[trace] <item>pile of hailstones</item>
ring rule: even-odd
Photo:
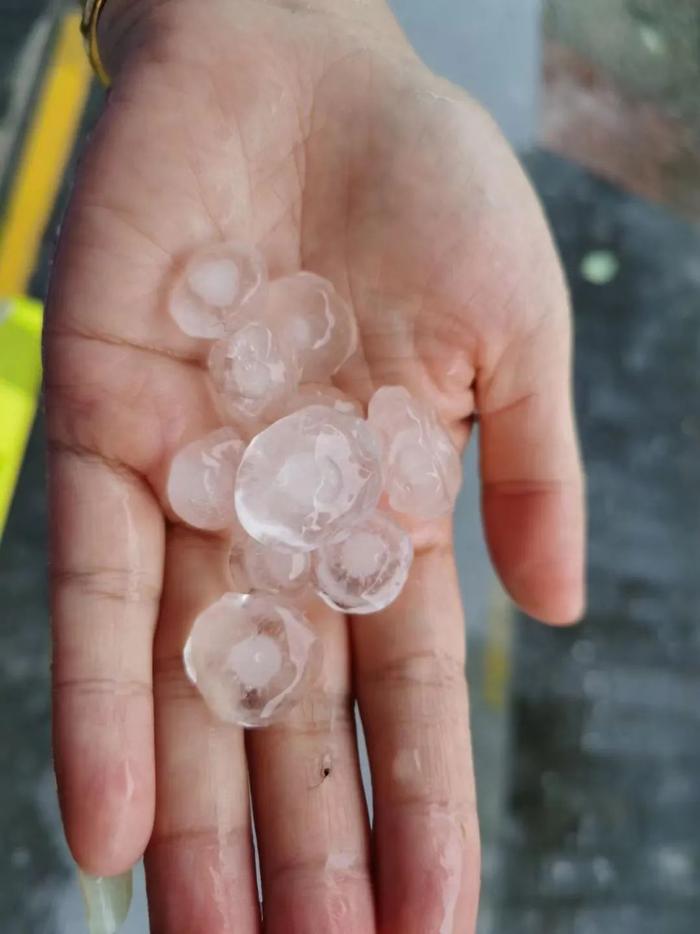
[[[219,718],[246,726],[262,726],[280,718],[301,699],[320,671],[320,644],[304,612],[315,594],[331,607],[355,615],[381,611],[400,594],[412,561],[412,540],[396,520],[397,513],[429,520],[451,511],[462,477],[458,454],[434,413],[400,386],[386,386],[373,393],[366,416],[360,404],[333,386],[330,380],[357,350],[357,331],[353,313],[328,281],[307,271],[268,281],[264,263],[257,251],[231,243],[211,245],[192,254],[175,277],[169,295],[169,311],[180,329],[190,336],[213,340],[207,364],[225,426],[187,445],[172,459],[167,492],[174,513],[194,528],[229,534],[232,589],[196,617],[183,655],[187,674]]]

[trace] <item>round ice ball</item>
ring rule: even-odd
[[[305,381],[325,380],[338,370],[357,348],[358,339],[356,322],[352,309],[339,295],[330,281],[313,273],[302,271],[295,274],[277,279],[270,283],[266,315],[289,344],[294,348],[300,363]]]
[[[368,405],[368,421],[381,440],[385,485],[391,507],[399,512],[425,519],[432,519],[449,513],[454,506],[462,480],[462,468],[459,454],[433,409],[424,402],[415,398],[403,386],[385,386],[375,392]]]
[[[377,505],[382,484],[378,445],[366,422],[361,419],[325,406],[314,405],[300,410],[275,422],[253,439],[245,452],[237,475],[235,502],[239,520],[247,533],[262,544],[304,550],[312,550],[369,515]]]
[[[267,275],[264,261],[259,251],[234,242],[207,244],[192,253],[173,279],[168,298],[169,313],[183,332],[193,337],[215,339],[223,337],[228,322],[243,312],[248,313],[264,305],[267,286]]]
[[[412,562],[413,550],[410,536],[386,515],[378,512],[354,526],[344,538],[321,546],[313,555],[313,573],[318,594],[324,601],[335,609],[354,614],[368,614],[384,609],[396,599],[405,584]]]
[[[248,727],[261,727],[280,720],[301,700],[320,672],[322,657],[321,644],[303,613],[298,607],[280,597],[261,593],[247,594],[227,593],[197,616],[184,650],[184,663],[188,675],[213,713],[222,720]]]
[[[183,521],[196,528],[213,531],[227,528],[237,523],[234,501],[235,477],[246,444],[232,428],[224,427],[192,442],[177,452],[171,463],[167,484],[167,496],[173,510]]]
[[[209,357],[209,370],[215,387],[219,393],[224,407],[234,418],[239,414],[246,418],[258,416],[273,403],[291,393],[298,386],[299,374],[298,365],[292,348],[284,342],[270,325],[263,321],[251,321],[234,330],[212,347]]]

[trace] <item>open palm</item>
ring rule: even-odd
[[[260,246],[274,276],[306,268],[328,277],[352,304],[360,326],[361,355],[341,372],[342,387],[365,401],[379,384],[401,382],[434,404],[462,443],[478,411],[485,526],[493,558],[507,588],[524,609],[552,623],[576,619],[582,604],[582,484],[570,407],[569,319],[565,289],[542,215],[514,159],[487,117],[459,91],[426,71],[385,16],[370,28],[337,16],[299,11],[294,4],[182,0],[159,6],[122,50],[116,84],[85,156],[61,239],[46,327],[46,398],[50,436],[56,759],[63,812],[70,845],[81,867],[101,875],[121,873],[145,851],[152,930],[166,934],[250,934],[260,927],[249,813],[249,783],[261,860],[265,931],[418,934],[473,931],[478,893],[479,853],[464,677],[463,621],[447,522],[421,531],[412,576],[398,602],[380,614],[352,623],[326,609],[314,620],[326,648],[321,685],[282,725],[251,734],[214,721],[185,677],[180,654],[194,616],[226,589],[226,541],[177,524],[163,494],[169,461],[178,447],[218,425],[204,364],[207,346],[178,332],[163,304],[173,262],[200,244],[227,237]],[[360,783],[352,699],[358,700],[368,739],[375,808],[373,845]]]

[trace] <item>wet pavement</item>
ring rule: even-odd
[[[528,162],[546,206],[566,265],[576,310],[576,398],[589,484],[589,608],[583,625],[570,630],[548,629],[522,619],[518,625],[512,688],[513,734],[512,762],[502,844],[504,875],[498,931],[519,934],[695,934],[700,916],[700,706],[700,629],[698,625],[700,529],[698,505],[700,449],[700,230],[549,155],[538,154]],[[620,269],[604,286],[585,281],[580,265],[589,251],[610,251]]]

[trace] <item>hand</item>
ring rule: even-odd
[[[360,325],[365,364],[347,369],[344,388],[364,399],[380,384],[402,382],[433,403],[462,444],[478,409],[484,522],[493,560],[507,589],[524,610],[554,624],[573,621],[582,611],[582,480],[570,403],[570,320],[565,286],[541,211],[517,163],[489,118],[464,93],[426,71],[381,3],[319,0],[317,11],[295,2],[107,0],[102,40],[115,85],[82,163],[61,239],[46,322],[46,398],[50,447],[56,764],[67,837],[79,866],[103,876],[124,871],[145,851],[152,929],[160,934],[252,934],[259,925],[249,814],[250,781],[262,869],[265,931],[288,934],[473,932],[479,883],[479,849],[464,676],[464,628],[448,523],[437,523],[422,536],[410,581],[395,606],[353,625],[328,611],[314,621],[325,643],[326,664],[320,689],[281,726],[249,734],[213,721],[182,672],[181,651],[194,615],[226,589],[225,540],[178,525],[163,495],[169,461],[179,446],[217,426],[203,365],[207,347],[179,332],[164,309],[164,290],[175,258],[212,239],[228,237],[261,246],[274,276],[305,268],[329,277],[352,303]],[[352,702],[358,698],[369,746],[374,792],[374,861],[358,768]]]

